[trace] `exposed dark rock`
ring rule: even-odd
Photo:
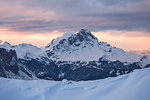
[[[57,66],[53,61],[49,60],[44,59],[46,60],[45,61],[43,59],[42,62],[36,59],[27,60],[21,59],[18,60],[19,62],[20,63],[35,74],[36,77],[37,75],[37,78],[51,80],[49,79],[54,80],[59,80],[58,77],[60,72],[58,67]],[[46,61],[48,62],[48,64],[45,62]]]
[[[17,56],[15,51],[13,50],[8,51],[5,49],[4,48],[0,48],[0,66],[1,70],[4,70],[13,72],[14,74],[18,74],[19,69],[17,63]],[[4,76],[6,76],[5,74]]]
[[[19,69],[21,71],[25,74],[26,74],[26,76],[31,78],[32,80],[32,74],[27,71],[24,67],[25,66],[22,66],[18,65],[18,59],[15,51],[13,50],[11,50],[7,51],[6,49],[2,48],[0,48],[0,77],[11,78],[19,78],[21,79],[22,78],[23,80],[25,76],[23,76],[19,73]],[[24,79],[29,79],[30,78],[26,78]]]
[[[137,64],[139,63],[128,64],[130,65],[125,65],[122,63],[118,61],[113,62],[103,61],[102,62],[102,58],[100,61],[92,61],[87,64],[86,62],[79,62],[69,63],[69,61],[67,65],[67,62],[59,62],[58,64],[61,70],[64,74],[65,75],[60,78],[62,78],[70,80],[78,81],[85,80],[93,80],[106,78],[111,77],[117,77],[115,76],[126,74],[131,72],[135,69],[141,69],[139,65]]]
[[[145,68],[149,68],[150,66],[150,64],[149,64],[144,67]]]

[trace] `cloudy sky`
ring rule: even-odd
[[[79,31],[83,27],[85,27],[92,31],[96,35],[100,41],[104,41],[109,43],[114,46],[122,48],[126,50],[150,50],[150,5],[150,0],[0,0],[0,40],[9,42],[12,44],[18,44],[23,42],[26,43],[31,43],[38,46],[44,46],[48,44],[52,39],[65,33],[65,31],[70,30]]]

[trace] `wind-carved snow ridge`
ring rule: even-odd
[[[57,61],[97,61],[101,58],[104,60],[115,61],[119,60],[117,61],[128,63],[139,62],[142,58],[143,57],[142,55],[138,55],[133,53],[127,52],[119,48],[113,47],[110,45],[104,42],[99,42],[98,40],[88,29],[84,28],[77,33],[70,31],[65,34],[64,35],[53,40],[52,41],[49,45],[45,47],[45,50],[50,59]]]

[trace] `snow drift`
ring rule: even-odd
[[[54,81],[38,80],[34,80],[30,81],[20,80],[8,79],[0,78],[0,100],[150,100],[150,94],[149,96],[150,88],[150,84],[149,86],[150,80],[150,68],[145,68],[147,69],[136,70],[132,73],[120,76],[113,78],[109,78],[101,80],[91,81],[83,81],[77,82],[64,80],[62,81]]]

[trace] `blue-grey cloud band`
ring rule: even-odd
[[[150,0],[14,0],[0,0],[1,4],[6,5],[12,5],[12,8],[16,6],[21,6],[22,8],[22,12],[29,10],[37,11],[39,10],[44,12],[48,12],[52,11],[54,12],[56,17],[59,16],[55,20],[47,17],[41,19],[41,17],[37,18],[34,17],[37,16],[42,16],[42,12],[37,15],[34,16],[34,14],[31,16],[32,13],[27,13],[22,15],[20,9],[19,12],[17,8],[12,10],[15,13],[7,15],[7,11],[5,16],[1,17],[2,15],[0,17],[0,27],[2,28],[4,27],[14,31],[21,31],[48,32],[57,30],[58,31],[65,31],[69,29],[76,30],[80,29],[81,27],[85,27],[89,28],[93,31],[112,30],[117,30],[138,31],[143,31],[149,34],[150,30]],[[3,14],[4,11],[0,10],[0,14]]]

